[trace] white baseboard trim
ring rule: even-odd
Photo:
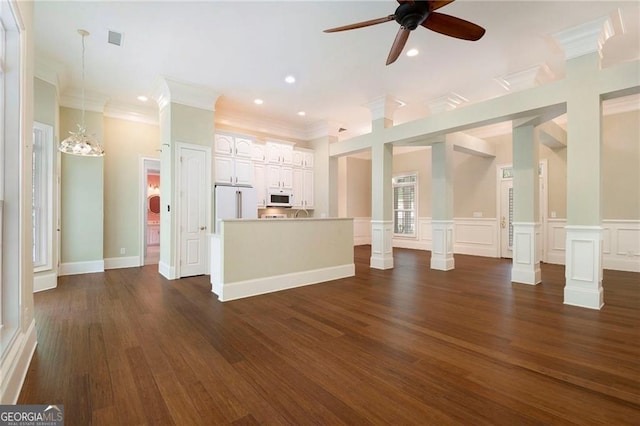
[[[431,245],[425,241],[416,240],[412,239],[398,238],[393,238],[392,243],[394,248],[400,248],[420,250],[431,250]]]
[[[169,265],[164,262],[159,262],[158,265],[158,270],[160,274],[164,277],[169,280],[173,280],[177,278],[176,277],[175,268]]]
[[[81,274],[90,273],[104,272],[104,260],[97,260],[95,261],[61,263],[59,267],[58,274],[60,276]]]
[[[57,287],[57,279],[58,275],[56,271],[48,271],[42,272],[34,273],[34,278],[33,291],[34,293],[38,292],[52,289]]]
[[[106,258],[104,261],[104,267],[106,270],[111,269],[115,269],[135,267],[139,267],[141,263],[139,256],[129,256],[131,257],[126,257]]]
[[[28,370],[29,366],[37,345],[37,339],[35,323],[33,319],[25,334],[21,332],[13,342],[6,356],[0,364],[0,378],[1,385],[0,404],[16,404]]]
[[[212,292],[218,295],[219,300],[223,302],[248,297],[314,284],[354,276],[355,274],[355,265],[352,263],[338,266],[299,272],[268,277],[249,280],[226,284],[222,283],[212,283]]]

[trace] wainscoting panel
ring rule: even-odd
[[[497,229],[498,223],[496,218],[455,218],[454,239],[454,253],[491,257],[499,257],[499,245],[497,239]]]
[[[640,221],[626,220],[604,220],[602,224],[603,252],[603,269],[608,269],[635,272],[640,272]],[[454,253],[491,257],[499,257],[498,222],[496,218],[454,218]],[[546,227],[546,263],[565,265],[566,260],[566,218],[555,218],[547,220]],[[423,217],[418,219],[416,238],[393,238],[393,247],[423,250],[432,250],[432,229],[431,218]],[[354,218],[354,245],[371,244],[371,223],[369,217]]]
[[[640,221],[622,220],[604,220],[601,225],[602,231],[603,269],[607,269],[634,272],[640,272]],[[549,219],[547,229],[547,262],[564,265],[566,261],[566,219]]]

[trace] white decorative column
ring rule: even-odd
[[[453,186],[454,182],[453,171],[453,152],[454,144],[451,137],[447,134],[445,142],[436,143],[432,145],[432,234],[431,269],[447,271],[454,269],[455,265],[453,249],[454,235],[454,223]]]
[[[601,219],[601,205],[602,201],[601,186],[602,175],[601,162],[601,102],[599,88],[600,55],[599,50],[613,33],[615,27],[608,16],[601,19],[555,34],[554,38],[563,46],[566,60],[566,78],[569,84],[567,95],[567,211],[564,303],[592,309],[600,309],[604,304],[602,281],[602,255],[603,249]]]
[[[564,303],[577,306],[595,309],[600,309],[604,304],[602,281],[603,277],[602,256],[602,226],[576,226],[566,225],[566,253]]]
[[[372,167],[372,191],[371,250],[370,267],[377,269],[393,269],[393,249],[392,245],[393,229],[393,219],[392,214],[393,208],[392,177],[393,155],[393,146],[385,143],[379,134],[386,128],[393,126],[393,113],[397,107],[401,105],[400,102],[391,97],[385,96],[368,103],[372,118],[372,143],[371,147]]]
[[[513,222],[513,248],[512,271],[512,282],[535,285],[541,283],[541,274],[539,252],[538,248],[540,244],[540,231],[541,227],[540,223]]]
[[[535,285],[541,283],[540,257],[538,248],[540,243],[539,203],[539,164],[538,145],[534,133],[534,122],[538,121],[538,117],[520,122],[513,121],[513,186],[514,202],[513,239],[512,282]]]

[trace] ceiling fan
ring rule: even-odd
[[[324,30],[327,33],[337,32],[370,26],[387,22],[394,20],[400,24],[400,28],[396,36],[387,59],[386,65],[394,63],[401,53],[407,41],[409,34],[420,25],[433,31],[456,38],[472,41],[478,40],[485,34],[485,29],[475,24],[456,17],[436,12],[436,10],[454,1],[455,0],[429,1],[397,0],[400,5],[393,14],[385,17]]]

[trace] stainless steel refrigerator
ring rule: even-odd
[[[241,187],[235,186],[215,185],[214,190],[215,232],[219,232],[219,222],[223,219],[257,219],[257,196],[256,189],[251,187]]]

